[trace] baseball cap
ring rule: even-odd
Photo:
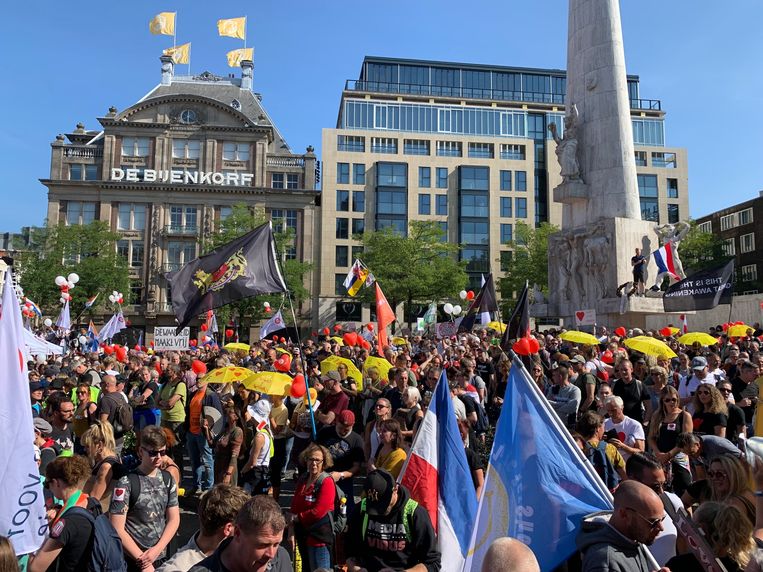
[[[323,377],[324,381],[330,379],[335,381],[339,381],[342,379],[341,378],[338,371],[334,370],[335,371],[330,371],[326,373]]]
[[[45,387],[44,386],[41,382],[30,382],[29,385],[29,389],[30,393],[33,392],[41,390]]]
[[[338,422],[344,425],[354,425],[356,420],[354,413],[350,410],[341,411],[337,417]]]
[[[38,431],[43,435],[50,435],[53,431],[51,424],[44,419],[39,417],[38,417],[33,420],[34,429]]]
[[[570,363],[576,363],[585,364],[586,360],[582,355],[578,354],[579,355],[576,355],[570,359]]]
[[[367,513],[372,516],[376,516],[385,514],[390,504],[393,494],[395,486],[395,481],[392,475],[388,472],[382,469],[378,469],[370,472],[367,476],[364,486]]]
[[[692,369],[696,370],[700,370],[707,367],[707,361],[705,357],[701,356],[697,356],[692,359],[691,365]]]
[[[269,418],[269,414],[271,409],[270,402],[264,399],[261,399],[256,402],[248,407],[247,410],[250,415],[255,418],[258,423],[263,421],[267,422]]]

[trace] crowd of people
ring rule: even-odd
[[[347,571],[440,570],[441,558],[431,517],[398,481],[435,386],[445,372],[475,492],[480,496],[495,425],[505,404],[510,358],[500,347],[499,332],[480,330],[444,340],[427,335],[406,335],[379,356],[361,346],[343,345],[338,338],[314,337],[300,343],[265,339],[246,350],[227,351],[209,344],[183,352],[130,351],[123,361],[97,351],[29,362],[29,391],[34,423],[34,447],[48,504],[49,536],[38,553],[21,559],[28,571],[84,571],[104,554],[103,524],[113,528],[124,569],[132,571],[292,570],[299,559],[302,570],[314,572],[344,566]],[[673,523],[677,510],[687,510],[728,572],[757,565],[756,538],[763,538],[763,467],[748,465],[745,443],[751,435],[763,436],[763,415],[756,415],[763,376],[763,352],[755,335],[732,340],[719,330],[717,345],[683,347],[672,336],[665,339],[678,356],[646,355],[626,349],[622,337],[603,331],[599,346],[566,343],[556,330],[538,334],[539,352],[522,358],[530,376],[615,498],[613,512],[585,519],[579,531],[578,550],[560,570],[654,570],[640,547],[647,544],[658,565],[675,571],[702,569]],[[263,394],[237,382],[211,384],[206,372],[237,365],[255,372],[274,371],[282,354],[290,355],[289,374],[306,378],[308,389],[302,397]],[[521,543],[501,538],[489,552],[482,569],[538,570],[531,553]],[[199,529],[184,546],[178,546],[179,497],[198,498]],[[295,492],[288,500],[281,485],[293,479]],[[321,364],[328,357],[339,358],[329,371]]]

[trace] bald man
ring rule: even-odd
[[[507,537],[495,539],[490,546],[482,563],[481,572],[493,572],[499,570],[509,570],[513,572],[540,572],[540,568],[536,558],[532,551],[523,543],[515,539]]]
[[[657,536],[663,529],[662,523],[665,516],[664,507],[658,495],[650,488],[636,481],[628,480],[620,485],[614,495],[614,509],[608,522],[589,516],[584,519],[577,541],[578,548],[583,554],[582,572],[613,572],[648,571],[657,568],[650,564],[645,555],[645,546],[651,545]]]

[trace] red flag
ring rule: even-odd
[[[682,333],[685,334],[688,332],[688,325],[687,318],[685,314],[681,314],[680,317],[683,323],[682,328]]]
[[[379,356],[383,355],[384,348],[387,344],[387,334],[386,327],[396,320],[395,315],[381,289],[377,281],[375,285],[376,289],[376,312],[378,328],[378,338],[377,347]]]

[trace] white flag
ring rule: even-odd
[[[487,326],[488,323],[492,320],[490,312],[482,312],[480,321],[482,326]],[[482,288],[485,284],[485,279],[484,275],[481,275],[481,286]]]
[[[260,339],[264,339],[269,336],[270,333],[286,328],[280,309],[276,314],[261,327],[260,334]]]
[[[69,305],[69,301],[67,300],[64,305],[57,319],[55,324],[59,329],[64,330],[71,330],[71,323]]]
[[[34,455],[33,439],[34,431],[29,397],[28,374],[24,357],[24,340],[20,309],[14,292],[11,271],[7,269],[2,294],[2,308],[0,312],[0,377],[3,387],[3,397],[0,401],[0,499],[0,531],[12,541],[17,556],[38,550],[48,534],[42,488]]]
[[[121,311],[119,311],[113,315],[111,319],[103,326],[97,336],[98,342],[103,342],[111,338],[126,327],[124,316]]]

